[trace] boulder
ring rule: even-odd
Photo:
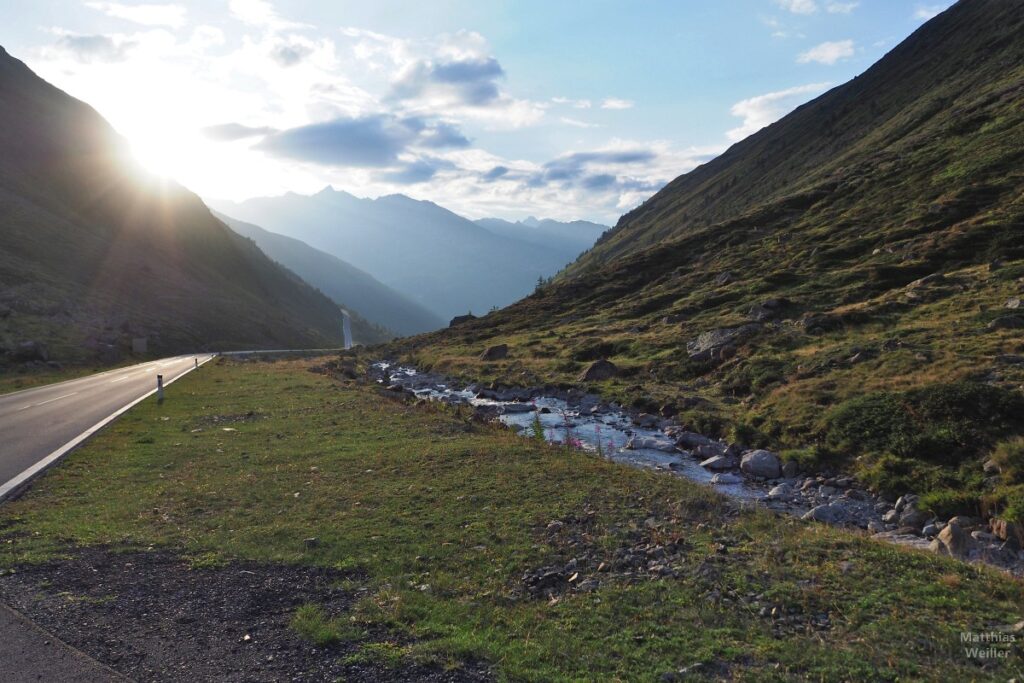
[[[924,524],[932,518],[931,514],[925,511],[910,507],[903,510],[899,519],[900,526],[913,527],[920,530]]]
[[[646,449],[650,449],[668,452],[676,452],[676,447],[675,443],[672,439],[634,435],[625,443],[625,448],[629,450]]]
[[[698,433],[685,431],[676,434],[677,444],[680,448],[687,450],[694,450],[702,446],[716,443],[711,439]]]
[[[1024,546],[1024,525],[1014,522],[1007,521],[1002,519],[994,518],[991,522],[992,533],[1001,540],[1009,542],[1018,546]]]
[[[711,458],[715,456],[727,454],[727,447],[723,444],[717,442],[713,442],[708,444],[703,444],[695,448],[692,452],[694,456],[703,459]]]
[[[735,458],[723,455],[716,455],[701,462],[700,465],[705,468],[715,471],[727,470],[735,468],[738,464]]]
[[[592,362],[579,376],[577,380],[583,382],[602,381],[615,377],[618,372],[618,368],[612,362],[603,359]]]
[[[775,499],[781,498],[785,498],[791,495],[792,491],[791,487],[787,484],[781,484],[774,487],[768,492],[767,497]]]
[[[747,314],[748,319],[759,322],[767,321],[781,316],[785,307],[790,303],[786,298],[773,298],[762,301],[750,308]]]
[[[485,351],[481,355],[479,359],[483,361],[489,361],[500,360],[506,358],[508,354],[508,344],[499,344],[487,347]]]
[[[17,344],[10,352],[11,359],[16,362],[20,362],[45,361],[49,360],[48,349],[42,344],[35,341],[24,341]]]
[[[711,480],[711,484],[732,485],[743,483],[743,478],[735,474],[725,472],[721,473],[718,473],[713,476]]]
[[[465,315],[456,316],[452,318],[449,324],[449,327],[454,327],[476,319],[478,317],[470,313]]]
[[[1024,317],[1017,315],[1009,315],[999,317],[991,321],[986,328],[989,331],[994,331],[1002,329],[1019,329],[1024,328]]]
[[[779,458],[774,454],[766,450],[754,450],[743,455],[740,465],[740,469],[749,475],[769,479],[778,478],[781,474],[781,466]]]
[[[1012,309],[1018,309],[1022,308],[1022,301],[1020,297],[1014,297],[1009,299],[1008,299],[1005,305],[1005,308]]]
[[[749,323],[738,327],[715,329],[701,333],[697,338],[686,343],[687,352],[690,359],[698,361],[723,360],[734,355],[736,346],[742,343],[757,333],[761,328],[760,323]]]
[[[839,501],[833,501],[831,503],[814,507],[802,516],[802,520],[812,520],[830,524],[837,524],[846,523],[848,516],[848,512],[845,505]]]
[[[929,547],[932,551],[940,554],[944,554],[959,558],[965,557],[974,541],[961,529],[959,525],[950,523],[940,531]]]
[[[782,465],[782,476],[786,478],[795,478],[799,473],[799,466],[797,462],[793,460],[787,460]]]

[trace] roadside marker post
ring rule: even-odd
[[[164,401],[163,374],[158,374],[156,378],[157,380],[157,399],[158,403],[162,403]]]

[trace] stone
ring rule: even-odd
[[[701,446],[706,445],[714,444],[715,442],[709,438],[700,434],[693,432],[688,432],[684,431],[676,434],[677,444],[680,448],[687,450],[693,450]]]
[[[665,316],[662,320],[663,324],[669,325],[678,324],[685,320],[685,316],[681,314],[673,314]]]
[[[717,455],[703,461],[699,464],[704,468],[715,471],[734,469],[738,464],[737,459],[724,455]]]
[[[907,508],[900,514],[899,522],[901,526],[910,527],[920,530],[924,524],[930,520],[932,516],[928,512],[914,508]]]
[[[625,448],[629,450],[650,449],[668,452],[676,452],[676,445],[673,439],[634,435],[625,444]]]
[[[746,453],[742,458],[740,464],[740,469],[749,475],[769,479],[779,478],[781,471],[781,467],[779,459],[775,454],[769,451],[760,449]]]
[[[319,539],[315,537],[307,538],[303,541],[305,549],[314,549],[320,546],[321,544]]]
[[[578,381],[584,382],[601,381],[609,379],[616,376],[618,372],[618,368],[612,362],[603,359],[592,362],[579,376]]]
[[[1005,304],[1005,308],[1012,309],[1022,309],[1022,299],[1019,297],[1014,297],[1007,300]]]
[[[867,529],[870,533],[875,534],[880,533],[884,531],[884,526],[875,520],[871,520],[867,525]]]
[[[469,314],[457,316],[451,319],[448,327],[454,327],[471,321],[477,319],[477,316],[470,313]]]
[[[948,520],[947,525],[955,525],[964,530],[968,530],[978,525],[978,520],[972,517],[964,515],[959,515]]]
[[[730,271],[725,271],[716,276],[715,280],[715,284],[720,285],[727,285],[735,280],[735,276]]]
[[[964,557],[970,549],[973,544],[972,539],[963,531],[959,525],[951,523],[941,530],[930,546],[931,550],[936,553],[949,555],[953,557],[960,558]]]
[[[698,458],[705,459],[711,458],[717,455],[727,455],[727,447],[723,444],[716,442],[712,442],[712,443],[700,445],[693,449],[693,455]]]
[[[922,535],[929,537],[932,537],[938,534],[939,530],[936,524],[932,523],[924,526],[921,531]]]
[[[991,543],[996,540],[996,536],[988,531],[976,530],[971,532],[971,537],[975,540],[981,543]]]
[[[991,521],[991,526],[992,532],[995,536],[1004,541],[1014,541],[1020,546],[1024,546],[1024,528],[1021,524],[1004,520],[1003,519],[993,518]]]
[[[816,506],[803,515],[802,520],[812,520],[832,524],[838,524],[846,521],[848,512],[845,506],[840,501],[834,501],[828,504]]]
[[[711,484],[728,485],[738,484],[743,482],[743,478],[733,473],[723,472],[714,475],[711,480]]]
[[[482,353],[479,359],[483,361],[491,361],[505,359],[508,355],[508,344],[499,344],[490,346]]]
[[[1024,328],[1024,317],[1017,315],[1008,315],[999,317],[990,322],[986,328],[989,331],[994,331],[1002,329],[1019,329]]]
[[[772,488],[767,495],[768,498],[785,498],[791,495],[793,489],[787,484],[783,483]]]
[[[753,336],[761,329],[761,325],[757,323],[749,323],[738,327],[714,329],[701,333],[697,338],[686,343],[687,352],[690,359],[700,361],[721,360],[735,353],[735,347]]]
[[[518,414],[530,412],[536,410],[536,406],[530,403],[508,403],[500,407],[500,412],[503,414]]]
[[[884,513],[882,517],[882,521],[886,524],[895,524],[899,519],[900,513],[896,509],[892,509]]]

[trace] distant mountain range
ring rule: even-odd
[[[0,359],[50,357],[61,359],[115,358],[129,348],[132,338],[147,337],[149,352],[168,353],[205,349],[279,347],[303,348],[340,345],[341,319],[337,304],[264,255],[251,240],[238,236],[213,216],[198,197],[177,184],[151,178],[130,159],[125,142],[94,109],[40,79],[27,66],[0,49]],[[379,331],[366,326],[356,332],[367,343],[385,338]],[[48,354],[38,351],[41,344],[49,347]]]
[[[340,304],[357,306],[362,316],[400,335],[407,335],[436,329],[445,325],[441,319],[401,294],[381,283],[365,272],[332,255],[313,248],[299,240],[268,231],[256,225],[237,220],[219,212],[213,213],[237,233],[253,240],[259,248],[271,258],[292,271]]]
[[[550,221],[512,223],[491,218],[473,222],[431,202],[415,200],[400,194],[365,200],[329,187],[312,196],[291,193],[281,196],[250,199],[239,203],[213,200],[207,202],[223,214],[302,241],[367,273],[445,320],[468,312],[481,313],[513,302],[533,291],[539,279],[551,277],[580,254],[606,229],[585,221],[566,224]]]

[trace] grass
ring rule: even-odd
[[[47,367],[43,368],[6,368],[0,376],[0,395],[44,385],[75,379],[104,371],[126,366],[136,362],[141,362],[137,358],[113,365],[77,365],[58,368]]]
[[[653,680],[664,673],[699,664],[703,676],[741,680],[1001,680],[1024,674],[1019,654],[983,665],[962,655],[958,637],[962,630],[984,631],[1021,621],[1024,586],[993,571],[869,540],[861,535],[733,507],[713,493],[681,479],[620,466],[584,453],[557,448],[473,420],[452,408],[407,405],[364,385],[340,383],[306,371],[311,362],[237,363],[220,359],[168,388],[164,405],[146,400],[40,480],[27,495],[0,508],[0,568],[58,559],[73,545],[174,549],[199,566],[216,566],[233,558],[334,567],[348,571],[364,597],[349,614],[329,614],[313,603],[295,613],[293,628],[320,644],[356,642],[365,661],[486,661],[503,681]],[[617,550],[638,544],[679,544],[678,577],[653,578],[642,572],[595,572],[597,562],[614,563]],[[540,600],[523,591],[523,574],[574,559],[600,584],[594,592],[568,592]],[[565,524],[557,534],[546,530],[552,519]],[[392,633],[371,643],[364,634]],[[828,627],[811,626],[823,614]]]

